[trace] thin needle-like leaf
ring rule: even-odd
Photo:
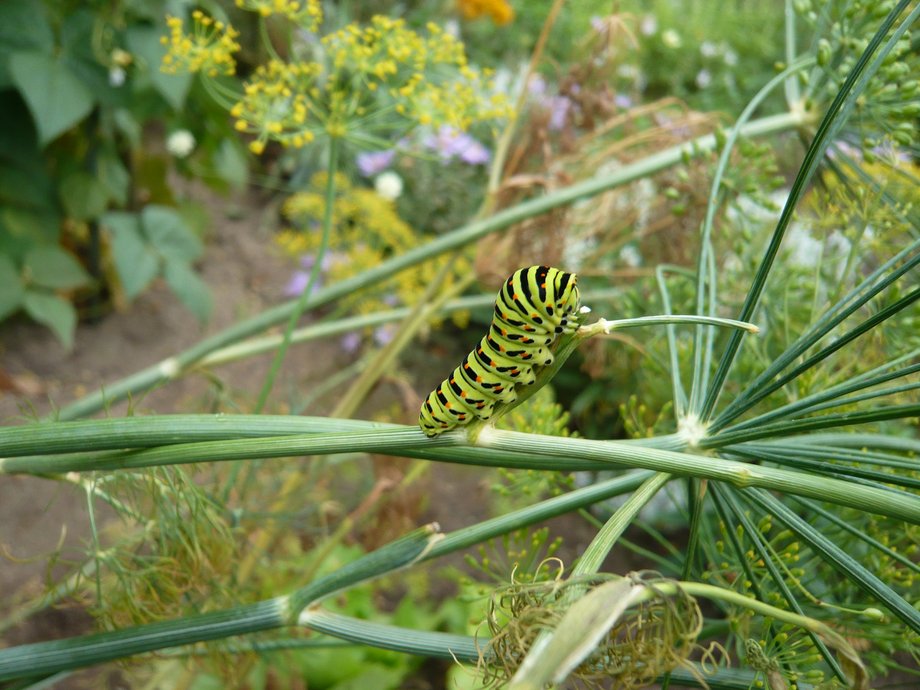
[[[764,512],[771,514],[797,535],[834,568],[884,605],[898,618],[916,632],[920,632],[920,612],[878,577],[860,564],[851,556],[768,492],[758,489],[748,489],[739,494]]]
[[[884,59],[907,29],[911,21],[906,21],[885,41],[897,19],[910,4],[910,0],[902,0],[889,13],[850,72],[818,126],[814,137],[806,152],[762,262],[755,276],[740,313],[739,320],[749,321],[757,305],[795,208],[805,191],[826,152],[828,146],[844,123],[857,98],[864,92],[869,80],[878,70]],[[709,419],[740,347],[742,336],[741,332],[733,332],[730,336],[721,360],[705,397],[699,416],[704,421]]]

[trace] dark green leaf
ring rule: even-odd
[[[51,329],[62,344],[68,349],[72,348],[74,331],[76,323],[76,313],[73,307],[69,302],[49,293],[29,290],[24,294],[23,305],[24,309],[34,320],[47,326]]]
[[[63,63],[43,53],[31,52],[19,52],[10,57],[9,67],[14,82],[27,102],[38,131],[41,145],[46,144],[84,118],[92,109],[94,102],[93,94]]]
[[[103,217],[102,223],[111,230],[114,263],[127,298],[132,299],[142,292],[159,273],[159,260],[152,248],[145,242],[140,229],[140,222],[137,215],[123,212],[110,212]]]
[[[0,90],[12,84],[8,68],[9,55],[13,52],[29,50],[51,54],[54,42],[53,33],[44,15],[42,5],[30,0],[4,0],[0,5]]]
[[[199,277],[187,262],[167,258],[165,269],[165,275],[167,282],[179,298],[201,322],[205,322],[209,317],[212,307],[212,300],[209,288]]]
[[[192,81],[191,73],[169,74],[162,72],[160,68],[166,49],[160,42],[160,37],[165,31],[153,27],[141,26],[132,26],[127,33],[127,44],[130,51],[138,58],[138,68],[149,80],[151,85],[175,110],[179,110],[183,105]]]
[[[123,108],[119,108],[114,111],[113,118],[117,129],[128,141],[133,149],[139,148],[141,144],[142,129],[141,125],[130,111]]]
[[[177,211],[171,208],[154,204],[149,204],[143,210],[141,214],[144,233],[150,242],[165,258],[187,262],[198,258],[203,250],[201,242],[188,228],[184,221]]]
[[[0,254],[0,320],[14,312],[21,306],[24,292],[21,276],[15,265],[7,256]]]
[[[59,191],[61,200],[67,214],[72,218],[79,221],[86,221],[97,217],[105,211],[108,199],[108,192],[97,178],[84,171],[76,171],[67,175],[61,182]]]
[[[37,243],[56,243],[58,239],[58,218],[49,211],[36,211],[8,206],[0,206],[0,253],[15,257],[22,258],[29,249]]]
[[[98,33],[98,20],[90,10],[83,8],[79,8],[66,14],[60,30],[60,58],[63,65],[89,89],[95,101],[114,106],[122,103],[129,91],[115,86],[110,83],[108,66],[97,52],[99,39],[94,35]]]
[[[26,278],[28,283],[51,289],[71,289],[87,284],[91,278],[77,260],[69,253],[57,245],[43,244],[32,248],[24,257],[24,266]]]
[[[130,174],[115,151],[106,151],[100,155],[97,161],[97,176],[100,183],[105,189],[109,200],[120,206],[127,205],[130,186]]]

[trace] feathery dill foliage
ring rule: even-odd
[[[258,67],[245,83],[230,108],[237,130],[255,136],[248,147],[255,153],[261,153],[269,141],[300,148],[315,140],[318,135],[355,140],[359,145],[378,140],[381,133],[418,125],[436,127],[448,125],[464,130],[474,123],[511,116],[511,107],[504,95],[493,92],[491,74],[470,67],[463,44],[436,24],[428,23],[426,36],[408,28],[403,20],[376,15],[367,26],[352,24],[322,37],[314,60],[283,60],[277,57]],[[210,77],[234,72],[235,30],[195,10],[191,35],[184,34],[181,20],[170,18],[170,35],[162,40],[169,48],[163,67],[173,72],[183,69]],[[239,2],[241,7],[257,12],[262,19],[277,12],[307,31],[316,31],[323,20],[319,3],[273,2]]]
[[[917,145],[917,118],[920,113],[920,82],[916,79],[920,70],[920,56],[912,45],[911,32],[904,34],[886,57],[881,67],[855,103],[855,108],[844,129],[842,139],[859,148],[870,150],[887,142],[896,144],[908,149]],[[816,44],[817,67],[804,77],[807,99],[806,107],[815,102],[833,98],[851,72],[878,25],[897,4],[892,0],[870,0],[823,2],[796,0],[795,5],[798,12],[820,37]]]
[[[239,558],[236,541],[225,515],[183,468],[151,468],[145,473],[115,473],[81,481],[86,491],[111,507],[123,520],[94,533],[95,548],[82,572],[87,582],[74,582],[74,592],[84,585],[89,589],[93,577],[97,577],[98,597],[89,608],[106,629],[172,618],[233,603],[235,594],[229,584]]]
[[[561,537],[550,538],[550,533],[547,527],[532,529],[521,529],[504,535],[499,539],[491,539],[477,547],[477,555],[466,554],[464,560],[470,571],[476,574],[476,581],[467,575],[461,576],[461,581],[467,591],[478,597],[491,592],[495,582],[504,586],[509,582],[523,583],[552,582],[557,581],[562,565],[556,554],[563,542]]]
[[[653,595],[633,608],[612,625],[597,642],[592,652],[572,670],[570,678],[587,688],[604,688],[613,678],[616,689],[631,690],[646,687],[664,674],[678,667],[684,667],[699,675],[688,659],[699,655],[704,668],[716,665],[717,657],[725,653],[718,644],[702,645],[697,642],[704,623],[703,615],[695,599],[677,587],[672,596],[659,592],[655,587],[668,581],[653,573],[633,574],[633,581],[646,587]],[[545,631],[558,629],[570,608],[588,591],[623,579],[615,576],[599,575],[563,578],[561,567],[555,579],[511,583],[496,590],[491,594],[486,622],[490,637],[481,652],[480,668],[485,687],[503,687],[517,672],[519,665]]]

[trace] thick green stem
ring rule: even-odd
[[[478,446],[469,445],[462,432],[451,432],[429,440],[417,427],[392,425],[381,428],[373,423],[328,419],[324,422],[340,432],[178,444],[140,450],[0,458],[0,474],[25,473],[41,474],[74,471],[108,470],[213,461],[362,452],[371,452],[474,465],[571,471],[587,469],[638,468],[727,482],[739,488],[758,487],[831,502],[920,524],[920,502],[913,497],[878,488],[793,470],[755,465],[687,452],[675,452],[637,443],[553,437],[491,429],[483,429]],[[58,425],[41,425],[0,430],[0,450],[7,435],[15,442],[8,444],[23,453],[24,431],[39,434]],[[232,417],[227,417],[228,436],[243,434]],[[101,422],[83,422],[82,426],[91,428]],[[82,424],[76,423],[70,428],[79,430]]]
[[[688,156],[712,150],[718,145],[714,135],[704,135],[690,142],[666,149],[619,168],[611,173],[600,175],[558,191],[535,198],[499,212],[488,218],[471,223],[421,246],[394,257],[361,274],[326,287],[307,297],[305,308],[311,309],[393,276],[403,270],[446,252],[451,251],[526,219],[646,177],[680,163]],[[111,404],[159,383],[178,377],[189,367],[211,352],[259,332],[288,318],[297,307],[299,300],[276,306],[200,341],[189,349],[105,387],[60,409],[52,418],[66,420],[93,414]],[[766,117],[749,123],[743,130],[743,135],[754,137],[800,128],[810,121],[804,113],[795,112]]]

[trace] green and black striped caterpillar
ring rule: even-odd
[[[517,270],[510,276],[498,293],[493,318],[488,331],[478,345],[452,373],[427,397],[420,410],[419,425],[425,434],[431,437],[467,424],[475,419],[488,420],[493,414],[496,403],[512,403],[517,397],[516,387],[534,384],[536,379],[534,369],[552,364],[553,355],[549,348],[560,333],[572,333],[577,327],[580,301],[576,275],[548,266],[534,266]]]

